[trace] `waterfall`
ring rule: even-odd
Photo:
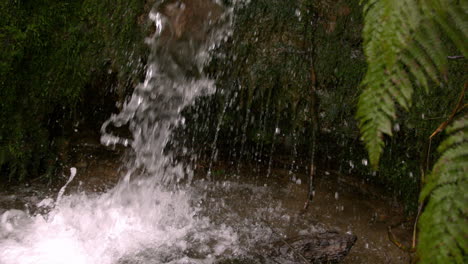
[[[192,104],[197,97],[212,94],[215,90],[214,81],[206,77],[203,72],[203,68],[210,57],[210,53],[221,41],[229,36],[232,14],[231,10],[223,11],[221,5],[207,0],[168,1],[155,5],[149,16],[155,26],[155,34],[146,40],[151,49],[151,54],[148,62],[145,81],[136,87],[131,97],[124,105],[122,111],[118,114],[112,115],[110,119],[103,124],[101,142],[106,145],[117,144],[130,145],[135,155],[133,160],[129,161],[127,178],[144,175],[152,177],[157,183],[172,184],[180,181],[186,177],[191,178],[192,170],[180,164],[174,164],[174,155],[164,150],[171,139],[173,128],[184,125],[185,121],[180,112],[186,107]],[[132,139],[124,139],[107,132],[107,127],[112,124],[117,127],[128,125],[132,134]]]
[[[231,254],[236,252],[234,245],[238,243],[236,233],[227,226],[214,226],[208,218],[202,215],[200,206],[203,195],[176,183],[184,179],[190,180],[193,173],[190,167],[174,162],[174,154],[165,150],[174,128],[183,125],[185,121],[181,114],[182,110],[193,103],[197,97],[211,94],[214,90],[214,81],[204,75],[203,68],[210,57],[210,52],[231,33],[230,29],[232,10],[210,0],[191,0],[173,1],[158,1],[149,14],[149,18],[154,24],[154,34],[145,40],[151,50],[147,65],[145,80],[136,87],[120,113],[112,115],[102,126],[101,142],[106,145],[120,144],[131,147],[133,154],[126,164],[127,173],[115,187],[102,194],[79,193],[63,196],[64,189],[55,203],[48,198],[41,202],[39,206],[48,207],[49,214],[28,215],[17,210],[10,210],[3,214],[0,223],[0,263],[11,264],[15,263],[54,264],[70,263],[89,264],[142,263],[150,254],[152,263],[210,263],[228,249]],[[111,126],[118,127],[128,125],[132,138],[123,138],[111,132]],[[74,170],[78,179],[81,172]]]

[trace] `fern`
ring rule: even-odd
[[[456,122],[447,130],[451,135],[440,145],[438,150],[442,155],[436,163],[427,183],[422,192],[420,198],[422,202],[428,198],[429,200],[424,212],[421,216],[419,227],[420,231],[418,250],[421,257],[421,263],[467,263],[466,251],[468,253],[468,227],[467,223],[468,211],[468,115],[467,115]]]
[[[392,124],[397,117],[397,105],[408,111],[411,106],[412,96],[416,87],[421,87],[428,91],[432,83],[438,84],[447,70],[447,49],[442,42],[443,37],[449,40],[466,58],[468,54],[468,1],[443,0],[369,0],[364,4],[365,24],[363,32],[365,52],[369,68],[362,83],[363,90],[358,103],[357,119],[359,120],[362,138],[366,145],[372,165],[377,168],[384,145],[384,135],[392,136]],[[418,250],[421,263],[468,263],[467,253],[468,249],[468,228],[467,222],[468,186],[468,115],[464,115],[446,131],[451,135],[438,147],[441,156],[435,165],[420,195],[420,202],[428,201],[419,223],[420,228]]]
[[[468,56],[468,46],[466,42],[468,35],[468,1],[442,0],[368,0],[364,6],[365,24],[363,32],[365,52],[368,64],[368,69],[362,84],[364,88],[358,103],[357,119],[359,120],[363,140],[369,153],[371,163],[376,169],[384,146],[384,135],[392,136],[392,123],[396,118],[396,109],[397,105],[409,111],[415,86],[423,87],[428,91],[430,82],[440,83],[441,75],[446,72],[447,65],[446,50],[441,40],[443,36],[447,36],[464,56]]]

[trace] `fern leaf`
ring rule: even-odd
[[[422,263],[464,263],[467,250],[468,250],[468,229],[467,225],[468,211],[468,168],[468,115],[465,115],[447,130],[451,135],[442,143],[438,149],[442,154],[428,179],[428,182],[421,193],[420,197],[421,201],[428,199],[428,203],[421,217],[419,224],[420,230],[418,250]]]
[[[363,32],[364,42],[364,49],[368,64],[368,70],[362,83],[364,89],[360,97],[356,116],[359,121],[362,138],[366,145],[373,168],[377,167],[384,145],[384,135],[391,136],[392,123],[396,118],[396,104],[407,110],[410,108],[415,87],[418,85],[428,90],[430,81],[439,83],[440,77],[447,69],[446,49],[442,43],[441,39],[442,34],[446,35],[456,45],[463,55],[467,56],[468,48],[466,41],[468,37],[468,12],[460,1],[446,0],[368,0],[364,6],[365,24]]]

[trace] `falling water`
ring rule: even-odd
[[[290,166],[290,168],[288,174],[292,176],[293,181],[296,182],[296,178],[294,174],[295,174],[296,168],[296,159],[298,155],[297,150],[297,131],[295,130],[293,130],[292,135],[293,144],[292,155],[292,160]]]
[[[218,151],[216,145],[221,127],[224,117],[227,108],[230,102],[226,99],[221,113],[219,117],[219,119],[217,123],[215,134],[213,141],[211,145],[211,151],[212,151],[209,165],[207,174],[207,178],[210,180],[211,178],[213,163],[216,160]]]
[[[118,185],[104,194],[92,194],[80,193],[64,196],[65,185],[54,203],[49,198],[39,203],[37,207],[43,207],[50,213],[31,215],[18,210],[10,210],[2,214],[0,229],[0,263],[44,264],[63,263],[103,264],[110,263],[140,263],[150,260],[154,263],[209,263],[228,249],[230,254],[236,254],[237,236],[231,227],[213,225],[208,218],[204,217],[200,206],[201,198],[196,198],[196,191],[189,190],[188,186],[175,184],[186,179],[190,184],[192,168],[174,161],[174,154],[166,150],[174,128],[185,125],[181,111],[198,97],[211,94],[214,90],[214,82],[205,76],[202,70],[212,50],[230,34],[230,22],[232,10],[223,10],[220,4],[206,0],[195,1],[159,1],[148,16],[155,24],[155,34],[146,40],[151,50],[144,82],[138,85],[120,113],[113,115],[103,124],[101,142],[106,145],[120,144],[131,147],[133,158],[126,163],[127,172]],[[132,138],[124,138],[112,133],[112,127],[120,127],[128,124]],[[183,25],[178,25],[183,14],[187,14]],[[76,173],[76,168],[67,183],[71,182]],[[198,15],[189,14],[198,11]]]
[[[103,124],[101,142],[106,145],[119,144],[130,145],[134,151],[135,157],[129,165],[129,172],[126,176],[126,180],[135,174],[139,176],[143,173],[152,177],[159,183],[169,184],[180,181],[186,176],[191,174],[190,168],[183,168],[181,164],[174,164],[174,158],[172,153],[165,152],[166,147],[171,138],[173,128],[183,125],[185,121],[180,112],[187,106],[192,104],[197,97],[214,93],[214,81],[203,75],[203,68],[209,58],[210,50],[229,34],[228,26],[212,27],[219,20],[226,19],[227,13],[221,14],[219,4],[210,4],[187,6],[173,6],[178,2],[161,7],[157,5],[150,14],[150,18],[154,21],[156,28],[155,34],[146,41],[152,49],[147,69],[145,81],[136,87],[130,99],[119,114],[112,115],[110,119]],[[190,8],[204,8],[208,10],[191,10],[186,13],[198,12],[205,16],[205,21],[196,21],[197,17],[179,23],[198,23],[192,27],[198,26],[202,28],[186,29],[177,29],[187,25],[178,25],[178,19],[170,16],[184,16],[184,11],[177,11]],[[121,138],[106,131],[111,124],[117,127],[128,124],[132,134],[132,139]],[[188,1],[191,3],[204,1]],[[170,14],[178,12],[182,14]],[[167,17],[164,13],[170,13]],[[177,33],[182,30],[187,31]]]
[[[273,133],[273,137],[271,146],[269,154],[269,158],[267,174],[266,177],[268,178],[271,174],[272,167],[273,163],[273,156],[275,147],[275,143],[277,135],[280,133],[280,130],[278,126],[279,124],[279,118],[278,116],[276,117],[275,132]]]
[[[279,232],[291,225],[291,219],[280,202],[272,197],[270,187],[226,181],[192,181],[193,172],[190,166],[175,161],[176,154],[167,148],[174,128],[184,126],[185,121],[180,112],[198,97],[214,93],[214,82],[205,76],[202,70],[213,49],[230,34],[232,10],[226,8],[222,13],[220,5],[209,0],[163,1],[155,6],[149,15],[155,26],[155,33],[146,40],[151,50],[145,80],[137,86],[120,113],[113,115],[101,127],[101,143],[108,146],[119,144],[129,147],[131,157],[124,166],[126,170],[120,182],[113,188],[103,193],[67,192],[67,187],[76,178],[80,179],[80,171],[72,168],[67,183],[60,190],[57,196],[44,196],[33,204],[34,212],[12,209],[0,212],[0,264],[112,264],[171,263],[175,264],[218,263],[223,260],[248,258],[247,263],[255,263],[254,258],[269,254],[272,241],[278,239]],[[175,24],[180,18],[175,19],[171,14],[193,10],[193,3],[198,3],[197,10],[207,8],[203,21],[186,21],[185,25],[195,25],[197,30],[186,29],[184,34]],[[318,229],[303,218],[294,224],[297,232],[309,233]],[[114,132],[120,126],[128,126],[132,137],[125,138]],[[276,222],[278,230],[274,230],[263,221]],[[233,102],[234,98],[227,98],[223,111]]]
[[[250,120],[250,109],[249,102],[247,105],[246,112],[244,120],[244,123],[242,127],[242,131],[241,144],[239,152],[239,156],[237,162],[237,169],[236,167],[237,174],[240,174],[240,171],[244,155],[245,150],[245,146],[247,139],[247,128],[249,124]]]
[[[205,76],[202,69],[217,45],[231,34],[232,10],[210,0],[158,0],[149,16],[155,27],[155,33],[146,40],[151,50],[147,66],[145,80],[137,86],[120,113],[113,115],[103,124],[101,142],[109,146],[120,144],[128,147],[131,158],[123,165],[125,172],[117,185],[103,193],[70,192],[70,188],[82,172],[72,167],[68,181],[57,194],[49,195],[35,193],[30,201],[35,210],[0,209],[0,264],[134,264],[169,263],[173,264],[252,263],[298,263],[274,244],[284,238],[325,232],[325,228],[313,220],[312,214],[339,221],[348,218],[319,211],[298,215],[302,205],[299,200],[306,197],[303,186],[280,181],[273,168],[273,156],[279,135],[279,113],[275,118],[275,129],[269,150],[262,144],[253,150],[257,159],[265,160],[269,151],[268,169],[262,178],[253,179],[250,175],[237,175],[238,183],[218,177],[212,181],[192,180],[193,172],[190,166],[176,161],[177,154],[170,150],[169,145],[174,129],[183,127],[186,122],[180,112],[202,96],[208,96],[215,91],[214,81]],[[242,133],[241,152],[235,154],[239,140],[232,139],[228,156],[242,160],[251,111],[247,109],[245,121],[241,128],[232,126],[228,135],[239,139],[239,129]],[[348,201],[347,209],[357,204],[346,199],[346,195],[336,192],[334,199],[315,200],[316,210],[332,208],[330,201],[338,203],[340,213],[348,213],[342,203]],[[215,148],[224,114],[231,108],[238,95],[236,91],[226,101],[217,125],[209,171],[213,169],[213,159],[216,155]],[[178,27],[181,16],[175,15],[193,10],[206,10],[203,16],[192,16],[195,20],[184,21],[184,27]],[[378,236],[375,240],[388,246],[381,248],[371,243],[365,243],[364,260],[369,253],[392,248]],[[268,126],[270,99],[269,93],[265,111],[259,121],[263,138]],[[127,138],[112,131],[126,125],[132,134]],[[368,221],[354,215],[354,220],[368,227]],[[345,223],[341,227],[347,231],[353,229],[353,223]],[[294,156],[297,156],[297,134],[294,134]],[[291,165],[291,172],[297,169],[295,159]],[[312,157],[316,154],[313,141]],[[371,259],[370,263],[383,263]]]

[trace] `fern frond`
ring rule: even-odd
[[[468,225],[467,225],[468,213],[468,115],[455,122],[447,131],[451,135],[439,146],[438,150],[442,155],[435,165],[426,185],[421,193],[420,198],[421,202],[429,198],[428,203],[421,217],[419,224],[420,232],[418,250],[421,259],[421,263],[466,263],[466,255],[468,251]]]
[[[384,146],[384,135],[392,135],[392,123],[396,118],[396,103],[407,110],[410,108],[415,87],[419,86],[428,90],[430,81],[439,83],[441,74],[445,72],[447,67],[446,50],[442,41],[442,36],[447,36],[464,55],[468,56],[468,46],[465,42],[468,38],[468,11],[465,7],[466,4],[451,0],[368,0],[364,6],[365,24],[363,32],[365,52],[368,64],[368,69],[362,84],[364,88],[358,103],[357,119],[359,120],[362,137],[369,153],[371,163],[376,169]]]

